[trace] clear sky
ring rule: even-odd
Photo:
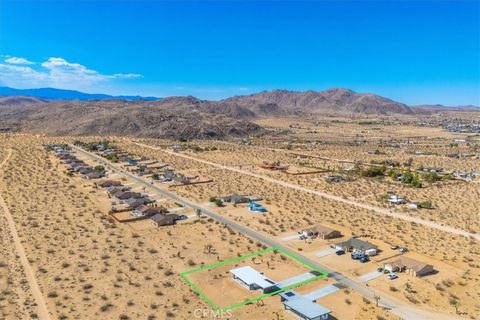
[[[161,96],[174,95],[190,95],[213,99],[277,88],[300,90],[321,90],[336,87],[348,88],[360,92],[374,92],[405,103],[475,104],[480,105],[480,1],[453,2],[441,1],[372,1],[246,2],[230,1],[226,2],[94,1],[0,1],[0,84],[20,88],[55,87],[114,94],[135,94]]]

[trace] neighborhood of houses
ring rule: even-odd
[[[331,254],[338,256],[342,256],[349,252],[352,260],[357,260],[363,264],[370,262],[372,258],[378,255],[382,255],[383,251],[376,245],[354,236],[344,241],[338,242],[331,242],[335,239],[343,237],[342,233],[339,231],[321,224],[317,224],[312,226],[305,228],[293,236],[283,238],[284,241],[300,240],[309,241],[317,239],[325,240],[329,243],[330,249],[326,249],[320,252],[316,257],[324,257]],[[398,278],[397,272],[404,272],[415,277],[422,277],[437,272],[432,265],[419,261],[411,257],[404,256],[409,250],[405,247],[393,245],[389,247],[392,252],[385,257],[381,257],[374,262],[377,266],[378,277],[382,274],[388,274],[389,280],[394,280]]]
[[[56,154],[58,159],[67,165],[67,171],[71,173],[79,173],[84,179],[94,180],[94,187],[104,189],[109,198],[113,199],[110,214],[113,218],[120,222],[131,222],[146,219],[150,219],[153,225],[158,227],[174,225],[177,221],[189,218],[184,215],[179,215],[172,213],[166,208],[158,204],[156,200],[150,199],[147,194],[133,190],[131,186],[124,185],[121,180],[108,179],[104,166],[100,165],[93,168],[73,154],[64,146],[53,146],[53,150]],[[134,161],[129,156],[120,155],[118,161],[124,160],[130,167]],[[112,155],[112,149],[105,149],[101,144],[97,150],[105,155]],[[129,212],[130,218],[126,219],[118,219],[115,214],[124,212]],[[151,167],[142,167],[146,164],[143,163],[135,168],[146,168],[151,169]],[[157,163],[151,162],[152,166]],[[146,171],[146,169],[141,170]]]
[[[143,191],[136,190],[119,178],[112,178],[103,165],[92,166],[77,157],[68,146],[53,146],[52,148],[59,160],[65,164],[70,175],[77,174],[86,179],[94,181],[94,187],[103,189],[111,202],[112,208],[109,214],[118,222],[130,222],[148,219],[156,227],[174,226],[178,221],[188,219],[188,215],[176,214]],[[385,253],[378,246],[355,236],[340,242],[332,242],[333,240],[344,237],[340,231],[322,224],[315,224],[301,230],[290,239],[297,240],[313,240],[328,241],[330,247],[327,252],[337,259],[343,259],[348,252],[354,264],[374,263],[377,267],[372,278],[384,275],[392,282],[399,278],[401,273],[414,277],[423,277],[437,272],[432,265],[404,255],[409,251],[405,247],[391,246],[390,250],[396,254],[372,262],[372,258]],[[318,303],[317,299],[327,294],[321,290],[316,290],[307,294],[300,294],[292,290],[281,291],[281,289],[316,276],[314,271],[280,281],[274,281],[249,265],[230,270],[231,278],[247,290],[259,290],[265,293],[279,291],[280,300],[286,310],[301,319],[329,319],[332,311]],[[150,159],[142,159],[116,150],[110,146],[101,143],[88,146],[90,150],[107,159],[122,166],[128,171],[138,176],[150,177],[154,181],[167,184],[171,187],[201,183],[208,183],[212,180],[203,180],[196,176],[187,176],[176,173],[168,164]],[[258,196],[237,193],[210,200],[219,206],[230,205],[236,206],[241,204],[252,213],[268,213],[267,207],[260,203],[263,199]],[[419,202],[407,202],[404,197],[394,194],[388,194],[387,201],[393,205],[407,204],[410,209],[420,208]],[[266,162],[259,166],[264,169],[286,171],[288,167],[277,162],[273,163]],[[341,182],[347,180],[341,175],[329,175],[324,179],[329,182]],[[429,172],[442,172],[441,168],[424,168]],[[117,219],[119,213],[127,213],[129,218]],[[174,148],[178,153],[183,149]]]

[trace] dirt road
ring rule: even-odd
[[[0,208],[2,212],[3,212],[8,223],[8,227],[13,240],[16,251],[25,272],[26,277],[33,297],[37,305],[37,315],[39,319],[43,320],[47,320],[51,319],[50,315],[48,311],[46,302],[35,277],[35,273],[29,263],[24,249],[16,229],[14,220],[1,194],[1,188],[0,190]],[[12,154],[12,150],[9,150],[8,156],[4,159],[0,165],[0,174],[4,166],[9,160]]]
[[[403,220],[409,222],[414,223],[439,230],[449,233],[461,236],[470,237],[480,241],[480,234],[474,233],[422,219],[405,215],[401,213],[387,209],[377,207],[350,199],[347,199],[319,191],[310,189],[294,184],[266,176],[250,172],[245,170],[223,165],[191,156],[140,143],[134,142],[137,145],[157,150],[176,156],[192,160],[222,169],[254,177],[289,188],[319,196],[328,199],[368,210],[373,213],[381,215],[388,216]]]

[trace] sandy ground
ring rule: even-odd
[[[88,318],[117,319],[166,318],[191,319],[195,310],[209,307],[177,274],[186,270],[259,249],[257,244],[208,219],[189,220],[171,228],[156,229],[143,222],[132,224],[117,223],[107,215],[111,205],[104,191],[92,188],[92,183],[77,177],[67,177],[64,166],[41,146],[47,143],[72,142],[73,138],[56,138],[25,136],[11,136],[0,140],[0,150],[13,149],[13,157],[3,172],[0,184],[3,197],[12,214],[27,255],[53,318],[83,319]],[[133,145],[130,139],[112,138],[121,149],[170,164],[174,169],[213,179],[213,183],[175,188],[175,193],[200,203],[207,203],[210,197],[239,193],[258,195],[265,199],[262,203],[270,212],[263,215],[253,214],[241,205],[213,209],[254,229],[276,238],[292,234],[309,225],[321,222],[341,230],[347,236],[358,234],[387,248],[379,257],[388,257],[388,245],[393,244],[408,246],[411,253],[433,264],[440,272],[434,276],[418,279],[401,275],[392,291],[390,283],[374,279],[368,284],[413,304],[456,314],[455,304],[459,312],[472,319],[480,313],[480,258],[478,242],[391,218],[375,216],[365,210],[295,191],[251,177],[233,173],[161,152]],[[380,206],[377,194],[389,188],[399,188],[405,195],[410,189],[387,182],[356,177],[340,186],[325,183],[321,175],[291,176],[276,172],[262,171],[256,165],[265,160],[299,165],[301,160],[275,151],[258,149],[250,150],[248,146],[215,143],[219,150],[191,154],[196,157],[239,167],[344,196],[363,196],[362,200]],[[2,254],[0,261],[1,314],[8,319],[25,318],[33,311],[25,302],[32,303],[30,291],[18,266],[10,241],[2,228]],[[472,183],[454,183],[420,189],[429,197],[438,196],[437,217],[421,211],[410,213],[464,228],[466,224],[457,222],[475,213],[477,190]],[[389,315],[353,292],[341,290],[318,301],[333,310],[333,316],[339,319],[389,319]],[[291,315],[285,312],[276,296],[259,305],[250,305],[234,311],[233,319],[292,319]],[[338,256],[328,256],[318,260],[343,269],[352,276],[361,275],[376,269],[375,261],[361,266],[350,261],[336,260]],[[329,242],[317,239],[310,244],[300,241],[288,242],[289,246],[313,257],[315,253],[328,247]],[[441,198],[451,199],[450,192],[458,197],[460,211],[441,202]],[[175,142],[156,140],[144,142],[167,147]],[[336,157],[359,154],[355,146],[350,152],[331,154]],[[209,253],[205,246],[214,247],[215,254]],[[471,227],[476,229],[476,218],[472,217]],[[155,182],[165,188],[169,186]]]

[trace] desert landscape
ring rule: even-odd
[[[109,319],[166,318],[192,319],[215,305],[218,317],[229,319],[291,319],[293,313],[283,308],[279,296],[284,290],[250,303],[241,303],[262,295],[260,290],[247,290],[231,277],[233,267],[251,267],[270,277],[275,283],[308,276],[309,269],[284,255],[270,253],[194,273],[185,281],[182,273],[278,246],[316,265],[327,277],[290,288],[299,296],[321,296],[315,302],[328,309],[331,317],[339,319],[405,319],[412,312],[425,318],[477,318],[480,312],[480,252],[478,244],[480,237],[480,177],[470,174],[480,172],[478,134],[449,132],[445,129],[417,124],[409,114],[395,117],[358,118],[343,116],[320,116],[307,120],[303,117],[258,118],[255,122],[269,133],[246,138],[177,140],[122,136],[74,136],[11,132],[2,134],[1,149],[2,219],[1,294],[1,313],[3,318],[38,318],[81,319],[93,317]],[[399,279],[389,280],[385,267],[403,256],[431,268],[434,272],[420,277],[401,272],[394,273]],[[350,239],[357,239],[375,247],[375,253],[360,263],[348,254],[336,255]],[[337,236],[322,239],[316,228],[335,231]],[[22,260],[12,234],[17,233],[27,261]],[[134,209],[125,197],[132,197],[140,207]],[[8,215],[13,218],[14,225],[6,228]],[[144,213],[148,209],[162,220]],[[469,117],[480,117],[474,111]]]
[[[255,0],[136,1],[0,0],[0,320],[477,320],[480,315],[480,1],[301,1]]]

